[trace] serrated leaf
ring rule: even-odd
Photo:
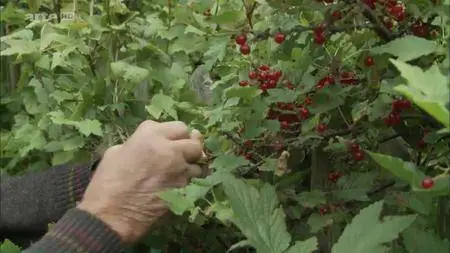
[[[5,239],[2,243],[0,247],[0,252],[5,253],[20,253],[21,251],[20,247],[19,247],[9,240],[7,239]]]
[[[313,213],[308,219],[307,224],[309,225],[311,234],[312,233],[316,233],[325,227],[333,224],[333,219],[334,215],[330,214],[321,215],[317,213]]]
[[[118,61],[116,62],[112,62],[111,64],[111,68],[112,74],[116,77],[121,78],[134,84],[138,84],[145,80],[149,74],[149,70],[133,65],[132,65],[124,61]]]
[[[174,101],[172,97],[160,93],[153,96],[152,100],[150,105],[145,107],[148,113],[157,119],[159,119],[162,113],[165,112],[174,119],[178,121],[178,115],[176,109],[176,101]]]
[[[299,241],[295,242],[295,244],[288,249],[285,253],[309,253],[313,252],[317,249],[318,245],[318,242],[316,237],[312,237],[304,241]]]
[[[174,190],[170,190],[162,192],[157,193],[157,196],[166,202],[173,213],[177,215],[181,215],[185,212],[195,207],[195,206],[194,202],[190,199],[185,197],[185,195],[183,191],[179,189],[172,189]]]
[[[244,166],[249,164],[249,161],[245,159],[245,158],[241,156],[237,156],[228,154],[224,154],[214,159],[213,163],[211,164],[211,168],[215,168],[218,171],[233,171],[240,167]]]
[[[262,92],[261,90],[254,87],[231,87],[225,91],[225,94],[226,98],[237,97],[239,97],[244,99],[248,99],[248,100],[260,95]]]
[[[386,44],[376,47],[371,50],[373,54],[378,54],[387,53],[396,56],[399,60],[404,61],[409,61],[432,53],[437,51],[438,47],[435,41],[426,39],[410,35],[408,35],[394,40]]]
[[[400,216],[394,216],[384,217],[383,222],[380,221],[380,216],[384,201],[379,201],[361,210],[359,214],[353,218],[352,222],[347,226],[336,244],[332,247],[332,253],[346,253],[350,252],[359,253],[385,253],[387,249],[384,244],[396,239],[400,233],[412,224],[416,218],[416,215]]]
[[[291,236],[286,230],[285,215],[282,209],[278,207],[279,203],[277,197],[274,187],[268,184],[264,184],[259,190],[230,175],[224,182],[225,191],[229,199],[234,214],[232,219],[234,224],[238,227],[247,238],[250,244],[260,253],[279,253],[285,251],[289,246],[291,240]]]
[[[428,70],[424,71],[420,68],[406,63],[401,61],[391,59],[391,61],[397,68],[401,73],[402,77],[407,80],[408,84],[412,89],[411,92],[416,96],[413,96],[414,99],[417,95],[417,98],[425,100],[429,100],[431,102],[436,102],[445,105],[449,102],[449,98],[450,92],[448,84],[448,80],[446,76],[442,74],[437,64],[435,64],[431,67]]]
[[[80,121],[75,123],[75,127],[79,130],[79,132],[88,137],[89,136],[92,134],[98,136],[103,136],[103,131],[101,127],[102,126],[101,122],[96,119],[92,120],[90,119],[85,119],[87,120]]]
[[[298,203],[304,207],[309,208],[313,208],[326,203],[326,194],[323,192],[315,190],[308,192],[306,191],[301,193],[295,198]]]

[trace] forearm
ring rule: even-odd
[[[78,252],[101,253],[122,253],[125,249],[118,234],[110,228],[98,218],[88,213],[77,208],[73,208],[66,213],[50,230],[42,239],[23,252],[24,253],[45,253],[49,252],[56,253],[74,253]]]
[[[76,206],[76,202],[80,200],[90,180],[92,166],[88,165],[82,166],[61,165],[41,172],[28,174],[21,176],[8,177],[2,176],[0,184],[0,229],[1,233],[18,232],[46,231],[48,223],[58,221],[64,214],[68,210]]]

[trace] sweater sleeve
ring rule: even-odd
[[[87,212],[74,208],[66,213],[50,230],[42,239],[21,253],[107,253],[121,253],[125,250],[124,246],[121,242],[119,235],[111,229],[99,219]]]
[[[76,202],[81,200],[83,194],[89,183],[92,173],[92,169],[97,163],[90,165],[79,166],[65,165],[57,166],[41,172],[27,174],[22,176],[2,176],[0,183],[0,230],[3,233],[14,232],[20,232],[47,231],[49,223],[58,221],[68,210],[76,206]]]

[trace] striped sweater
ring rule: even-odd
[[[0,233],[8,237],[8,233],[15,233],[39,231],[46,231],[49,223],[56,222],[45,234],[41,239],[22,252],[25,253],[119,253],[124,251],[124,246],[116,233],[100,220],[92,215],[76,208],[76,203],[81,200],[83,194],[91,178],[93,166],[77,166],[64,165],[51,168],[46,171],[11,177],[2,175],[0,183]]]

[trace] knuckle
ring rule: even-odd
[[[151,120],[146,120],[142,122],[141,122],[138,127],[138,129],[144,129],[142,130],[150,129],[154,128],[157,123],[158,125],[158,122]]]
[[[187,132],[189,131],[188,127],[184,122],[180,121],[174,121],[173,123],[177,129],[178,128],[181,131]]]

